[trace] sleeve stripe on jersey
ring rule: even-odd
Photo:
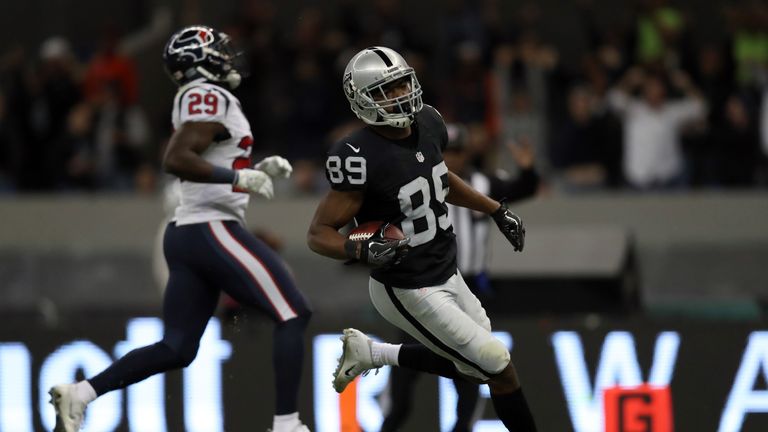
[[[182,107],[182,103],[184,99],[184,96],[191,90],[195,88],[196,87],[191,87],[187,89],[179,96],[178,103],[178,111],[177,111],[181,117]]]
[[[230,102],[229,98],[220,90],[214,87],[215,88],[212,88],[208,91],[214,91],[220,94],[226,102],[225,109],[225,116],[228,112]]]

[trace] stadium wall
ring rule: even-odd
[[[501,235],[492,235],[491,275],[498,279],[576,278],[617,274],[621,269],[621,256],[630,248],[635,255],[642,305],[742,303],[758,307],[766,298],[768,250],[768,203],[763,192],[733,194],[595,195],[538,199],[515,207],[525,220],[528,232],[525,253],[513,254]],[[153,271],[153,253],[159,264],[163,261],[155,252],[156,240],[165,222],[160,200],[148,198],[93,196],[71,197],[26,196],[0,199],[0,290],[5,308],[77,309],[83,307],[127,308],[158,308],[161,296]],[[250,227],[271,231],[282,240],[282,252],[293,269],[299,284],[319,309],[328,308],[355,310],[358,305],[367,303],[366,272],[313,254],[305,244],[305,233],[317,202],[313,199],[279,200],[264,204],[255,199],[247,215]]]

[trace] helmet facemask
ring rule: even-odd
[[[210,63],[216,66],[220,70],[218,74],[208,70],[202,65],[196,66],[195,70],[210,81],[219,82],[226,82],[232,90],[241,84],[242,76],[234,66],[235,60],[241,53],[235,51],[230,40],[229,36],[224,33],[219,33],[220,39],[207,46],[202,47],[203,52],[207,55]]]

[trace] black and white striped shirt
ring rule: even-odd
[[[457,256],[457,263],[459,269],[465,277],[470,278],[485,272],[488,265],[488,239],[491,221],[489,215],[465,208],[449,204],[449,215],[451,219],[458,247]],[[475,171],[463,178],[468,184],[479,192],[498,200],[505,198],[509,202],[519,201],[534,195],[538,187],[539,177],[534,169],[521,170],[519,177],[512,179],[503,179],[498,176],[491,176]]]

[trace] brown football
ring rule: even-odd
[[[370,221],[359,225],[350,231],[347,238],[354,241],[362,241],[366,240],[376,233],[384,222],[380,221]],[[395,240],[400,240],[405,238],[405,236],[401,230],[395,225],[389,225],[384,233],[384,238]]]

